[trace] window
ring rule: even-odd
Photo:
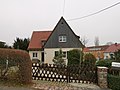
[[[37,57],[37,53],[35,51],[33,54],[33,58],[36,58]]]
[[[55,57],[57,57],[59,55],[59,51],[55,51]]]
[[[67,41],[66,36],[59,36],[59,42],[66,42]]]
[[[67,58],[67,53],[68,52],[64,51],[61,53],[63,54],[63,58]],[[59,51],[55,51],[55,56],[56,58],[59,54]]]
[[[63,53],[63,57],[66,58],[67,58],[67,52],[64,51]]]
[[[43,46],[44,46],[46,42],[46,40],[41,40],[42,47]]]

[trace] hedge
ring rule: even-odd
[[[96,61],[96,59],[94,55],[90,53],[88,53],[84,55],[84,64],[90,65],[94,66]]]
[[[26,51],[11,49],[4,49],[0,48],[0,66],[5,69],[6,67],[6,60],[8,60],[8,68],[10,68],[12,66],[17,66],[19,70],[18,70],[17,74],[18,72],[17,76],[18,74],[17,78],[18,82],[24,84],[31,83],[32,79],[32,72],[31,74],[32,70],[32,63],[30,59],[29,55]],[[9,79],[8,77],[7,79]],[[2,76],[1,77],[2,79]]]
[[[96,66],[100,66],[109,67],[107,68],[111,67],[112,60],[100,60],[96,62]]]
[[[120,76],[116,76],[108,74],[108,87],[112,89],[113,90],[120,90]]]
[[[82,58],[83,53],[79,49],[74,49],[67,52],[67,58],[68,58],[68,65],[79,65],[80,64],[80,57],[81,57],[81,60],[82,60],[83,58]],[[81,55],[80,55],[81,54]],[[81,61],[82,62],[82,61]]]

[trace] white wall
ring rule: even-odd
[[[113,54],[114,56],[114,53],[104,53],[104,59],[110,59],[111,58],[110,54]]]
[[[59,51],[61,49],[59,48],[51,48],[53,49],[49,48],[46,48],[44,49],[45,53],[45,58],[44,62],[49,64],[53,64],[53,61],[52,61],[55,55],[55,51]],[[67,51],[75,49],[79,49],[81,48],[62,48],[63,53],[65,51]],[[66,57],[66,65],[68,61]],[[81,49],[81,50],[82,50],[83,49]]]

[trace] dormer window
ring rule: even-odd
[[[43,46],[44,46],[46,42],[46,40],[41,40],[42,47]]]
[[[66,42],[67,40],[66,35],[60,35],[59,38],[59,42]]]

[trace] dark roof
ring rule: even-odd
[[[44,47],[45,48],[83,48],[84,46],[80,41],[79,39],[80,37],[76,35],[68,24],[62,16],[61,18],[53,30],[53,31],[49,37]],[[59,37],[57,37],[61,35],[65,35],[67,37],[67,41],[65,42],[61,42],[63,43],[59,42]]]
[[[83,48],[84,46],[80,41],[79,39],[80,37],[76,35],[67,23],[63,17],[61,17],[61,18],[53,30],[54,31],[34,31],[32,35],[31,40],[28,47],[28,50],[40,50],[42,48]],[[65,43],[59,43],[58,40],[58,36],[60,35],[66,35],[67,37],[67,42]],[[44,45],[40,42],[45,41],[47,42],[44,44]]]
[[[28,50],[32,50],[41,49],[42,47],[42,41],[46,41],[50,35],[52,31],[33,31],[33,33],[28,47]]]

